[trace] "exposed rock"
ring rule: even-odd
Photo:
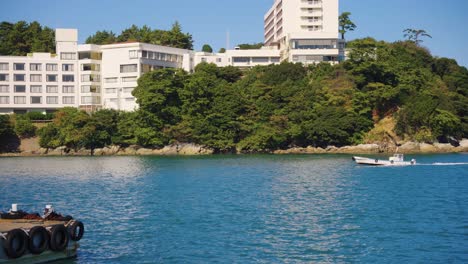
[[[398,148],[398,152],[401,153],[416,153],[420,152],[420,147],[419,143],[413,142],[407,142],[403,144],[403,145]]]
[[[94,150],[94,156],[100,156],[104,155],[104,149],[102,148],[97,148],[95,149]]]
[[[463,139],[459,142],[460,144],[460,146],[458,148],[460,152],[468,152],[468,139]]]
[[[164,148],[158,150],[152,151],[155,152],[159,155],[177,155],[178,153],[178,145],[174,144],[173,145],[169,145],[164,147]]]
[[[454,147],[450,144],[444,144],[438,143],[434,143],[434,146],[437,150],[437,152],[442,153],[446,153],[453,152],[455,151],[455,147]]]
[[[48,149],[46,148],[40,148],[37,152],[37,154],[42,155],[48,154]]]
[[[132,145],[126,148],[120,149],[120,151],[116,154],[119,155],[137,155],[138,148],[139,150],[140,148],[140,147],[136,145]]]
[[[338,149],[336,152],[350,154],[360,154],[379,153],[380,151],[380,146],[376,144],[359,144],[361,145],[353,146],[346,146]]]
[[[54,149],[49,149],[47,153],[48,155],[57,156],[65,155],[67,152],[66,153],[67,148],[64,146],[59,147]]]
[[[141,148],[137,150],[136,153],[137,155],[141,155],[145,156],[149,155],[153,155],[153,149]]]
[[[187,143],[183,143],[185,144],[179,144],[178,147],[178,154],[181,155],[206,155],[213,154],[214,151],[212,149],[204,148],[203,146]]]
[[[419,152],[424,153],[436,153],[438,150],[434,145],[425,143],[420,143],[419,146]]]

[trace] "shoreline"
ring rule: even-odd
[[[194,144],[186,143],[168,145],[159,149],[145,148],[134,145],[127,147],[115,146],[117,145],[92,150],[88,149],[83,149],[75,150],[64,147],[49,149],[41,148],[37,150],[4,153],[0,153],[0,157],[35,157],[58,156],[193,156],[222,155],[223,153],[216,153],[213,149]],[[287,155],[302,154],[306,155],[323,154],[348,154],[363,155],[392,154],[396,152],[397,146],[391,146],[375,144],[359,144],[361,145],[339,147],[331,146],[324,148],[307,147],[303,148],[299,147],[295,147],[283,150],[279,150],[258,152],[245,152],[235,151],[224,153],[238,155],[259,154]],[[432,144],[412,142],[407,142],[398,147],[398,153],[407,154],[433,154],[456,153],[468,153],[468,139],[462,139],[459,146],[455,146],[448,144],[436,143]]]

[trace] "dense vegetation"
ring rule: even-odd
[[[244,50],[257,49],[261,49],[259,48],[263,47],[264,43],[255,43],[251,44],[245,43],[247,44],[239,44],[236,46],[240,48],[239,49]]]
[[[186,49],[193,49],[193,41],[192,36],[188,33],[183,33],[181,26],[178,22],[175,22],[170,30],[152,29],[146,25],[141,28],[135,25],[122,31],[118,36],[111,31],[98,31],[93,35],[86,39],[86,44],[110,44],[120,42],[135,41],[153,44]]]
[[[450,59],[432,57],[428,51],[413,42],[384,43],[368,38],[348,43],[351,50],[349,60],[339,65],[321,64],[305,67],[300,64],[285,63],[256,68],[243,72],[233,67],[219,68],[212,64],[199,64],[192,75],[178,69],[162,69],[145,74],[138,80],[138,86],[133,93],[141,109],[134,112],[99,111],[91,115],[69,108],[57,113],[53,123],[39,131],[42,146],[49,147],[61,146],[94,148],[110,144],[130,145],[135,144],[147,147],[159,147],[176,142],[189,142],[209,146],[220,152],[226,152],[238,149],[245,151],[264,151],[295,146],[339,146],[359,143],[376,122],[387,116],[393,116],[397,123],[397,133],[408,140],[416,140],[432,142],[436,140],[444,141],[449,137],[459,138],[468,136],[467,114],[468,104],[468,70]]]
[[[33,113],[22,116],[0,116],[0,151],[11,151],[21,137],[30,137],[38,133],[42,147],[96,148],[112,144],[127,145],[135,144],[147,147],[158,147],[177,142],[188,142],[209,146],[220,152],[228,152],[237,149],[245,151],[265,151],[296,146],[338,146],[360,143],[368,131],[380,120],[391,116],[396,122],[395,132],[405,139],[429,142],[446,141],[450,138],[468,137],[468,70],[451,59],[433,57],[425,48],[418,46],[421,42],[417,35],[408,41],[388,43],[369,38],[356,40],[348,43],[350,50],[348,60],[338,65],[321,64],[305,67],[300,64],[284,63],[242,71],[233,67],[218,68],[214,65],[205,63],[197,66],[193,75],[177,69],[163,69],[147,73],[139,79],[138,86],[133,93],[140,107],[136,112],[119,112],[111,110],[103,110],[90,114],[71,108],[66,108],[56,113],[52,123],[38,130],[31,121],[46,118]],[[20,55],[33,51],[51,51],[50,36],[53,44],[53,31],[34,22],[30,24],[19,22],[13,25],[3,21],[0,30],[0,49],[3,54]],[[192,49],[191,35],[182,33],[177,22],[170,31],[152,30],[148,27],[139,28],[135,26],[125,30],[118,36],[111,32],[101,31],[90,37],[87,42],[101,44],[132,40]],[[242,45],[242,48],[254,48],[256,45]]]
[[[47,27],[43,27],[36,21],[29,23],[22,21],[13,24],[5,21],[0,23],[0,55],[10,55],[23,56],[28,54],[26,53],[37,52],[44,52],[55,53],[55,31]]]

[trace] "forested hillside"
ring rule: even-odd
[[[349,60],[339,65],[319,64],[306,67],[300,64],[285,63],[263,67],[259,67],[243,72],[233,67],[219,68],[212,64],[199,64],[192,75],[181,70],[166,69],[149,72],[141,77],[133,93],[140,107],[138,111],[133,112],[99,111],[90,116],[75,109],[65,109],[57,113],[54,123],[39,131],[42,147],[68,146],[93,148],[111,144],[128,145],[135,144],[147,147],[159,147],[176,142],[188,142],[208,146],[220,152],[228,152],[236,149],[246,152],[268,151],[296,146],[310,146],[325,147],[329,145],[341,146],[361,143],[367,132],[383,117],[392,117],[396,122],[396,133],[406,140],[414,140],[423,142],[446,141],[448,137],[459,138],[468,137],[467,113],[468,105],[468,70],[450,59],[432,57],[428,51],[412,42],[385,43],[369,39],[360,39],[349,44],[350,49]]]

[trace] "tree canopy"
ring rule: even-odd
[[[8,55],[23,56],[33,52],[44,52],[55,53],[55,31],[47,27],[43,27],[36,21],[29,23],[25,21],[20,21],[16,23],[11,23],[4,21],[0,23],[0,55]]]
[[[250,44],[247,43],[243,44],[238,44],[237,47],[238,47],[242,50],[259,49],[265,44],[263,43],[256,43]]]
[[[170,30],[151,29],[150,27],[146,25],[139,27],[135,25],[123,30],[118,36],[111,31],[98,31],[86,39],[86,44],[96,44],[100,45],[105,44],[110,44],[120,42],[135,41],[153,44],[186,49],[193,49],[193,39],[191,34],[182,32],[182,28],[179,22],[176,21]]]
[[[354,31],[357,27],[351,20],[350,17],[351,13],[349,12],[343,12],[339,17],[339,25],[340,29],[339,32],[341,35],[343,40],[344,38],[345,40],[345,34],[350,31]]]

